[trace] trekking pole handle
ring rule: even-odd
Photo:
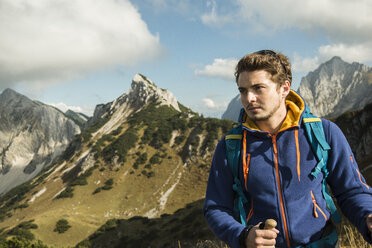
[[[277,226],[277,222],[273,219],[268,219],[263,223],[261,223],[259,228],[262,229],[268,230],[271,229],[275,228]]]

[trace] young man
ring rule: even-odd
[[[305,102],[298,94],[290,89],[292,77],[290,64],[288,58],[282,54],[271,50],[263,50],[244,56],[237,64],[235,75],[245,113],[242,117],[242,142],[239,161],[238,182],[234,181],[232,170],[227,161],[225,136],[217,145],[211,167],[204,208],[204,215],[210,227],[217,237],[232,247],[310,247],[310,243],[318,247],[336,247],[337,239],[332,241],[333,226],[330,219],[331,215],[324,197],[323,173],[319,173],[315,178],[312,174],[319,161],[313,151],[304,127]],[[367,242],[372,243],[371,235],[372,227],[372,189],[368,186],[360,173],[351,150],[343,134],[335,124],[322,118],[322,124],[326,140],[329,146],[327,167],[329,174],[326,180],[332,191],[342,212],[357,228]],[[234,211],[237,191],[236,184],[240,184],[246,200],[243,205],[247,226],[241,224],[239,216],[234,215]],[[278,224],[274,229],[264,230],[259,228],[260,223],[270,218],[276,220]],[[325,239],[329,240],[321,244]]]

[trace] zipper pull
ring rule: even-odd
[[[318,218],[318,214],[316,210],[316,208],[317,204],[313,194],[311,190],[311,195],[314,207],[314,210],[313,208],[315,218]]]

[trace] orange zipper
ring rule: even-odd
[[[248,154],[247,160],[246,158],[245,160],[246,156],[246,130],[244,130],[243,137],[243,159],[242,157],[243,165],[243,172],[245,183],[245,187],[248,192],[247,185],[247,177],[249,169],[250,158],[251,154]]]
[[[278,160],[278,156],[276,140],[276,134],[274,135],[270,135],[272,138],[273,145],[275,156],[275,166],[277,183],[278,191],[279,192],[280,204],[282,216],[285,232],[286,240],[288,248],[289,247],[291,246],[290,243],[289,235],[288,230],[286,217],[284,209],[284,206],[282,193],[280,179],[279,175]]]
[[[246,221],[248,224],[248,222],[251,218],[252,217],[254,212],[253,205],[253,199],[251,196],[251,208],[248,214]]]
[[[299,144],[298,133],[298,129],[295,129],[295,140],[296,144],[297,160],[297,169],[298,179],[300,182],[300,155]]]
[[[324,217],[326,222],[327,220],[327,216],[325,214],[318,205],[316,201],[312,191],[311,192],[310,190],[312,199],[314,206],[314,214],[315,218],[318,218],[317,208]]]

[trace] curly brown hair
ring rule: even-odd
[[[235,69],[234,75],[237,83],[240,74],[244,71],[264,70],[271,74],[272,80],[280,85],[287,80],[291,83],[292,79],[291,65],[288,57],[281,53],[277,52],[273,50],[262,50],[249,54],[245,55],[238,63]]]

